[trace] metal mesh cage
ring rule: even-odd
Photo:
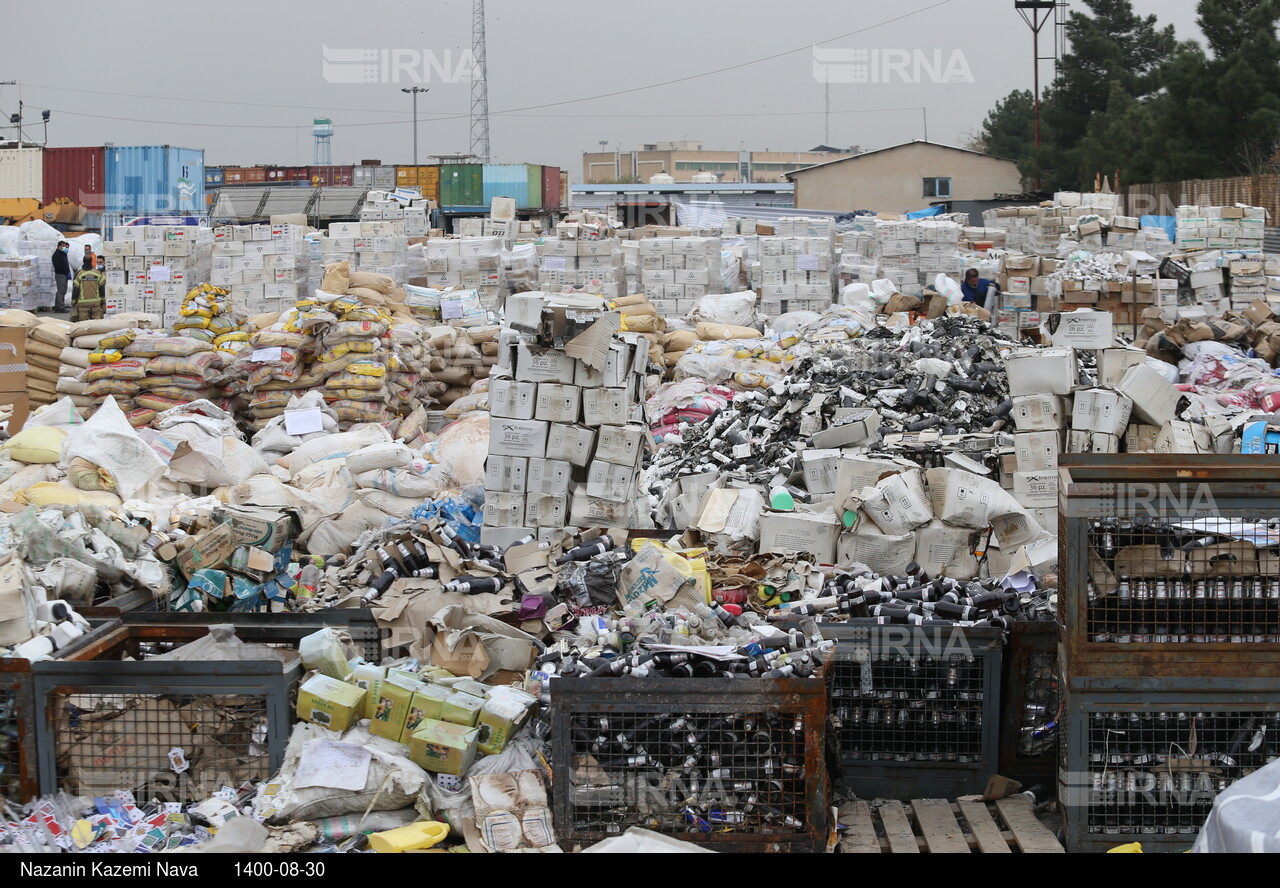
[[[1280,528],[1264,519],[1222,518],[1182,522],[1092,521],[1089,526],[1086,625],[1090,642],[1115,644],[1220,643],[1280,643],[1280,548]]]
[[[1020,720],[1016,750],[1019,758],[1045,759],[1050,762],[1056,761],[1057,723],[1059,716],[1059,688],[1057,652],[1036,651],[1029,654],[1028,674],[1019,711]]]
[[[637,826],[726,850],[824,850],[827,837],[827,778],[821,740],[825,716],[822,680],[749,681],[564,679],[552,684],[553,765],[557,832],[567,845],[593,842]]]
[[[287,739],[292,688],[302,673],[300,663],[285,671],[280,663],[261,661],[213,662],[187,661],[86,661],[34,663],[33,674],[41,795],[63,790],[83,795],[101,795],[103,790],[128,789],[140,799],[181,802],[199,801],[226,785],[235,789],[247,781],[268,778],[281,764]]]
[[[837,640],[835,661],[829,670],[831,730],[840,759],[842,783],[855,790],[889,798],[947,797],[981,790],[997,764],[1001,630],[921,627],[849,627],[823,626],[824,636]]]
[[[24,660],[0,661],[0,765],[0,799],[24,803],[37,793],[35,736],[31,720],[31,678],[29,664]]]
[[[158,612],[133,612],[124,614],[121,619],[126,626],[132,627],[132,638],[141,641],[151,638],[184,642],[203,636],[211,625],[232,624],[238,637],[243,641],[296,650],[303,637],[327,627],[348,635],[359,654],[369,662],[379,663],[388,653],[382,641],[390,632],[380,628],[369,609],[334,609],[310,614],[267,614],[253,613],[181,614]]]
[[[1130,841],[1190,845],[1208,815],[1216,796],[1235,781],[1280,758],[1280,699],[1262,702],[1224,701],[1211,695],[1138,699],[1136,695],[1074,695],[1069,705],[1070,748],[1063,751],[1058,782],[1068,828],[1069,851],[1096,850]]]

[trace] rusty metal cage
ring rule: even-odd
[[[1059,618],[1063,626],[1064,665],[1069,683],[1122,673],[1135,677],[1229,674],[1245,679],[1264,679],[1280,669],[1280,493],[1280,465],[1253,456],[1139,455],[1064,456],[1061,462],[1060,507],[1062,518]]]
[[[31,664],[40,795],[63,791],[92,796],[117,789],[129,789],[140,799],[187,803],[202,800],[224,786],[236,788],[246,782],[268,778],[282,763],[289,730],[291,694],[303,670],[299,661],[287,666],[279,661],[137,661],[120,657],[141,657],[194,640],[190,632],[118,627],[76,653],[74,659]]]
[[[1023,781],[1052,780],[1056,771],[1060,708],[1059,671],[1056,622],[1026,622],[1014,624],[1010,632],[1003,660],[1001,733],[999,743],[999,774]]]
[[[836,641],[835,661],[828,670],[830,699],[830,733],[839,754],[841,785],[865,798],[950,798],[983,790],[997,767],[1000,681],[1003,634],[1000,629],[920,626],[844,626],[836,624],[821,626],[824,637]]]
[[[369,662],[378,663],[388,654],[382,640],[390,634],[379,627],[369,609],[332,609],[313,613],[219,613],[181,614],[161,612],[128,612],[119,616],[122,623],[131,629],[127,639],[129,644],[142,643],[153,637],[167,643],[191,641],[204,636],[212,625],[229,624],[235,627],[235,634],[243,641],[296,650],[301,638],[327,627],[346,633],[361,656]]]
[[[1064,700],[1063,739],[1058,778],[1059,801],[1063,812],[1068,852],[1095,852],[1130,842],[1141,842],[1146,850],[1177,850],[1191,846],[1217,795],[1236,780],[1280,758],[1280,680],[1269,693],[1067,692]]]
[[[824,684],[821,678],[772,680],[622,679],[560,679],[551,683],[552,707],[546,718],[551,726],[555,827],[562,846],[589,845],[636,825],[723,851],[760,851],[824,852],[831,832],[829,787],[822,740],[826,716]]]
[[[27,802],[37,794],[37,755],[34,725],[32,718],[32,684],[30,662],[18,659],[2,659],[0,663],[0,729],[4,733],[0,743],[0,799],[16,802]]]

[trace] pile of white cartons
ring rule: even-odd
[[[41,260],[38,256],[20,255],[0,257],[0,308],[30,310],[43,307],[36,297],[44,285],[41,279]],[[51,266],[47,259],[43,264]]]
[[[654,237],[638,241],[640,289],[653,303],[662,316],[683,316],[692,311],[695,303],[706,295],[719,294],[723,291],[721,276],[721,242],[719,238],[689,237]]]
[[[408,278],[408,238],[405,221],[378,221],[342,222],[330,224],[327,234],[319,241],[324,265],[347,261],[351,270],[385,275],[392,278],[397,284],[403,284]]]
[[[1229,277],[1231,308],[1241,310],[1245,309],[1256,300],[1268,300],[1268,281],[1265,256],[1261,251],[1233,251],[1224,255],[1225,268]]]
[[[834,241],[832,237],[778,237],[759,237],[759,256],[758,275],[754,281],[760,297],[760,311],[770,317],[797,311],[822,312],[832,304],[835,273]]]
[[[104,308],[107,316],[122,312],[158,314],[166,326],[177,322],[183,298],[189,290],[212,279],[212,254],[215,237],[214,230],[201,226],[147,226],[117,226],[110,240],[102,245],[106,269],[105,299]]]
[[[229,290],[235,303],[251,314],[285,311],[293,307],[300,297],[310,295],[310,246],[305,237],[307,227],[291,224],[257,224],[242,226],[221,226],[213,230],[213,267],[208,282]]]
[[[597,238],[567,238],[545,239],[537,245],[539,260],[538,285],[545,292],[566,292],[573,291],[615,299],[626,294],[627,281],[621,242],[611,235]],[[558,233],[566,233],[563,225],[557,228]]]
[[[1184,396],[1140,349],[1114,346],[1112,317],[1108,312],[1082,311],[1064,314],[1054,343],[1077,343],[1077,347],[1017,350],[1005,361],[1013,404],[1011,415],[1015,428],[1015,493],[1045,482],[1022,477],[1028,473],[1056,473],[1059,453],[1231,452],[1233,435],[1230,424],[1210,416],[1202,426],[1180,421]],[[1096,359],[1097,383],[1081,386],[1080,352],[1092,352]],[[1044,503],[1023,501],[1025,506],[1050,507],[1057,501],[1046,497]]]
[[[1177,223],[1177,249],[1189,253],[1205,250],[1262,250],[1267,216],[1265,208],[1240,206],[1230,207],[1213,207],[1181,206],[1175,212]]]
[[[1002,230],[1005,235],[1005,246],[1008,250],[1023,252],[1027,251],[1030,245],[1032,224],[1039,216],[1040,208],[1033,206],[1022,206],[1020,207],[1004,207],[988,210],[983,213],[983,225],[988,230]]]
[[[388,192],[369,192],[359,216],[359,222],[380,222],[387,221],[403,223],[403,234],[408,237],[419,237],[428,235],[430,223],[426,201],[419,200],[413,201],[406,197],[401,201]]]
[[[497,373],[489,382],[490,446],[485,478],[484,541],[502,546],[532,533],[549,539],[567,527],[638,527],[646,511],[639,484],[641,458],[649,437],[644,415],[644,389],[648,358],[647,343],[637,337],[616,334],[608,341],[602,370],[560,349],[546,347],[554,307],[568,306],[576,327],[567,333],[571,340],[590,327],[593,315],[603,314],[604,304],[575,296],[559,301],[550,294],[530,293],[510,296],[506,316],[513,329],[504,333]]]
[[[460,289],[476,291],[483,309],[490,311],[497,311],[506,292],[502,239],[495,237],[464,237],[460,238],[431,238],[425,245],[427,275],[423,278],[412,278],[415,285],[443,291]]]

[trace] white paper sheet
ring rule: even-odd
[[[322,412],[320,408],[309,408],[307,409],[287,411],[284,413],[285,423],[285,430],[288,435],[299,436],[323,431],[323,423]]]
[[[370,751],[358,745],[327,740],[318,740],[307,744],[296,772],[293,788],[324,787],[353,791],[363,790],[367,781],[372,755]]]

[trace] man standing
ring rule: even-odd
[[[76,294],[71,319],[72,323],[89,320],[104,318],[104,307],[103,292],[105,280],[105,273],[95,269],[91,258],[86,257],[82,268],[77,274],[74,281]]]
[[[60,241],[52,257],[52,264],[56,282],[56,294],[54,311],[60,313],[67,312],[66,295],[69,281],[71,277],[71,271],[68,257],[69,245],[66,241]]]

